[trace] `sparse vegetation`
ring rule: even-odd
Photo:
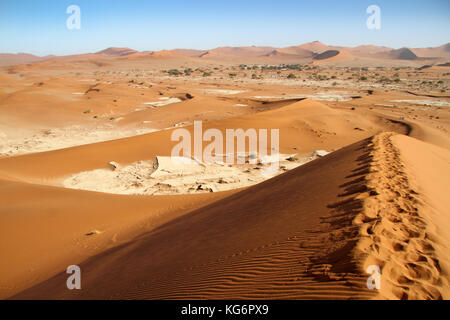
[[[169,75],[178,76],[184,74],[177,69],[172,69],[167,72]]]

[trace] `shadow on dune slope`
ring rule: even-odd
[[[366,139],[291,171],[178,218],[139,238],[89,259],[80,265],[82,272],[82,291],[69,291],[66,287],[66,276],[64,272],[12,298],[89,299],[111,298],[115,299],[242,298],[275,299],[284,298],[297,299],[320,298],[370,298],[375,294],[366,288],[367,275],[363,273],[353,252],[358,238],[358,228],[351,223],[361,208],[357,195],[366,191],[364,175],[370,160],[368,146],[370,141]]]

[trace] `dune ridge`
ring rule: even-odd
[[[62,273],[17,295],[13,299],[47,298],[54,299],[182,299],[404,299],[442,299],[448,296],[448,276],[440,261],[446,261],[441,251],[433,249],[439,246],[430,221],[425,215],[428,209],[423,197],[410,180],[411,172],[405,164],[401,155],[403,146],[393,141],[402,135],[386,132],[353,144],[286,173],[179,217],[138,238],[94,256],[81,264],[84,275],[84,289],[78,292],[69,291],[65,287],[66,274]],[[370,290],[366,287],[368,275],[365,271],[370,264],[381,268],[381,290]],[[409,137],[412,145],[422,143]]]
[[[437,47],[427,48],[402,48],[396,49],[380,46],[369,45],[353,47],[328,45],[317,41],[294,46],[283,47],[261,46],[219,47],[205,50],[188,49],[180,49],[153,51],[139,51],[129,48],[122,48],[112,47],[93,53],[76,54],[61,56],[52,55],[40,57],[25,53],[12,54],[8,53],[0,53],[0,67],[15,66],[21,65],[27,69],[34,69],[40,66],[49,67],[49,63],[62,62],[71,62],[75,63],[90,62],[98,66],[105,66],[114,61],[165,60],[181,59],[186,62],[193,62],[198,60],[219,61],[231,61],[244,63],[252,63],[256,61],[260,63],[288,62],[307,63],[314,61],[319,57],[325,58],[334,56],[333,51],[341,52],[339,60],[345,60],[350,65],[354,64],[353,57],[374,59],[375,61],[390,60],[395,64],[402,60],[413,62],[424,59],[432,62],[439,61],[443,62],[450,57],[449,43]],[[343,50],[347,54],[342,54]],[[98,61],[88,61],[93,59]],[[59,66],[64,68],[64,64]]]
[[[353,210],[340,219],[329,205],[342,199],[340,186],[357,164],[357,158],[364,154],[363,146],[368,142],[362,141],[349,146],[271,179],[239,192],[222,200],[191,212],[129,242],[106,251],[80,264],[83,274],[83,290],[71,293],[65,286],[66,273],[62,273],[13,297],[13,299],[105,299],[176,299],[189,297],[194,299],[243,298],[274,299],[329,299],[370,298],[376,294],[365,287],[366,276],[360,269],[352,254],[359,228],[351,224],[357,212]]]
[[[25,299],[337,299],[449,299],[450,241],[450,197],[450,152],[448,89],[450,72],[436,60],[425,61],[419,52],[414,60],[388,59],[391,48],[359,47],[360,52],[313,43],[314,52],[301,47],[268,50],[268,56],[261,56],[258,48],[227,49],[222,53],[164,51],[131,53],[128,48],[112,48],[107,52],[73,56],[5,69],[1,75],[0,153],[0,298]],[[264,164],[222,165],[175,168],[167,161],[176,142],[170,136],[179,127],[194,135],[194,122],[202,120],[202,130],[217,129],[224,137],[228,129],[280,130],[279,152],[282,156],[276,178],[259,175]],[[68,291],[66,267],[75,264],[82,266],[82,291]],[[381,290],[367,289],[368,265],[381,267]],[[250,151],[236,156],[249,161]],[[312,56],[322,54],[326,59],[312,61]],[[338,55],[326,57],[333,49]]]
[[[363,211],[355,218],[355,223],[361,225],[360,232],[361,239],[357,249],[368,255],[364,263],[364,269],[371,265],[377,265],[382,269],[381,286],[379,297],[383,299],[443,299],[440,285],[442,281],[441,269],[434,248],[435,244],[427,231],[427,223],[423,216],[423,210],[420,206],[421,196],[411,185],[405,167],[400,158],[401,151],[392,142],[393,133],[383,133],[373,138],[368,146],[370,150],[362,160],[361,172],[369,171],[366,177],[368,193],[359,195],[363,198]],[[369,169],[364,163],[369,162]]]

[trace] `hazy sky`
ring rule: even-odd
[[[280,47],[318,40],[331,45],[355,46],[362,44],[384,45],[396,48],[403,47],[422,47],[437,46],[450,42],[450,0],[355,0],[343,1],[333,0],[309,1],[223,0],[184,0],[180,1],[162,0],[94,0],[82,1],[70,0],[0,0],[0,52],[16,53],[25,52],[39,55],[95,52],[111,46],[122,46],[142,50],[155,50],[180,48],[208,49],[220,46],[265,45]],[[373,3],[381,8],[381,30],[369,30],[366,26],[367,15],[366,8]],[[69,5],[78,5],[81,10],[81,30],[69,30],[66,26],[66,21],[70,15],[65,12]]]

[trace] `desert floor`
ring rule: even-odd
[[[412,66],[361,69],[324,64],[298,70],[265,70],[232,63],[179,61],[175,58],[146,61],[119,60],[106,64],[89,61],[30,64],[0,68],[0,298],[24,299],[216,299],[220,298],[281,299],[450,299],[450,198],[450,67],[432,67],[420,70]],[[265,164],[247,162],[235,165],[192,163],[177,165],[171,162],[172,132],[183,127],[193,134],[193,123],[201,119],[204,133],[206,129],[280,129],[280,167],[272,178],[260,174]],[[68,265],[79,265],[82,271],[82,290],[67,290]],[[371,291],[366,285],[368,265],[381,267],[381,289]],[[171,68],[181,70],[181,76],[167,73]]]

